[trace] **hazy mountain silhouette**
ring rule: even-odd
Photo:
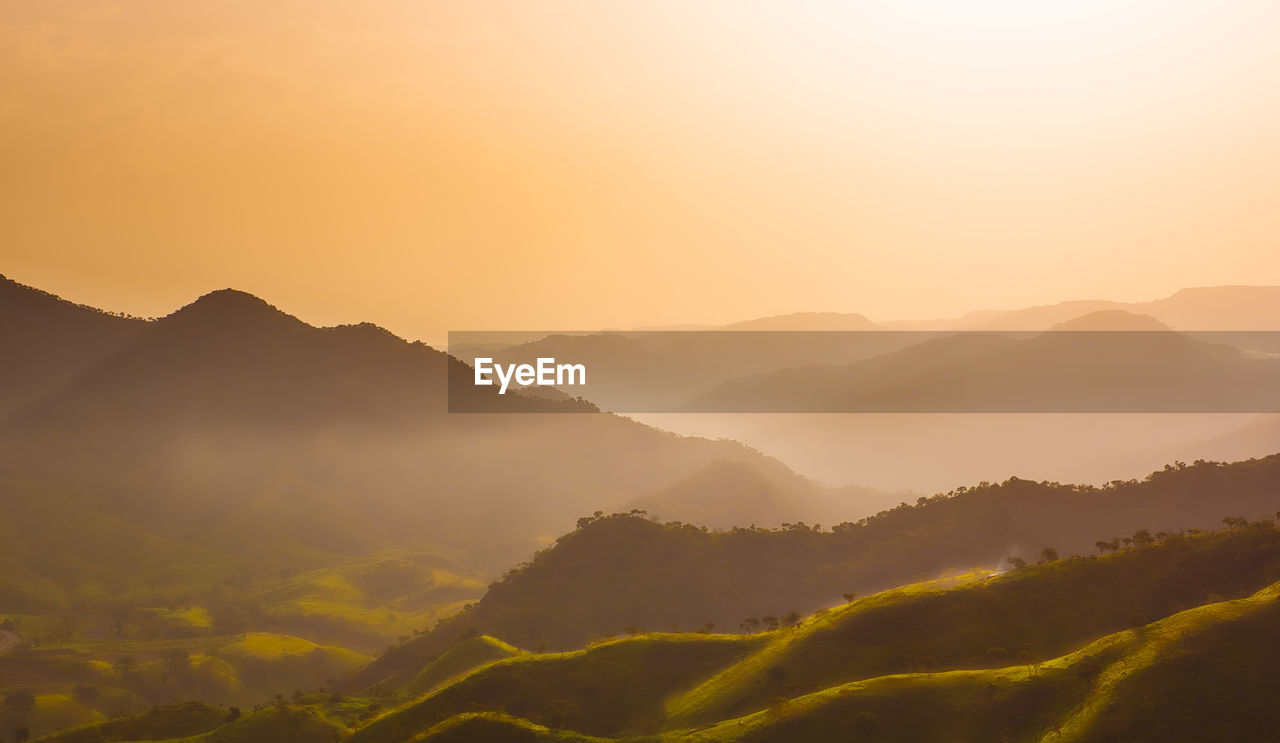
[[[17,408],[53,390],[109,353],[127,343],[145,329],[144,320],[116,316],[63,300],[51,294],[20,284],[0,275],[0,347],[3,351],[4,363],[0,365],[0,421]]]
[[[776,331],[857,331],[878,329],[878,325],[859,313],[813,312],[798,312],[794,313],[741,321],[722,326],[724,330]]]
[[[971,322],[960,322],[955,326],[974,330],[1042,330],[1088,313],[1107,310],[1146,314],[1177,330],[1243,331],[1248,330],[1280,330],[1280,287],[1266,286],[1220,286],[1185,288],[1168,297],[1156,301],[1127,303],[1102,300],[1072,301],[1006,312],[995,317],[972,318]]]
[[[754,462],[762,472],[786,467],[733,442],[679,437],[611,415],[449,415],[446,391],[451,376],[480,409],[500,411],[585,409],[573,400],[522,397],[473,386],[471,367],[421,343],[408,343],[371,324],[317,329],[250,295],[232,290],[216,291],[151,323],[113,318],[22,287],[9,287],[6,307],[26,307],[18,326],[54,329],[72,322],[94,355],[62,354],[62,337],[12,330],[15,314],[6,314],[9,350],[35,369],[45,347],[66,363],[58,383],[32,384],[13,396],[15,411],[0,428],[0,468],[11,477],[49,485],[92,510],[158,534],[223,552],[239,551],[256,556],[266,571],[274,560],[314,566],[328,554],[360,554],[387,546],[464,556],[482,568],[498,569],[530,553],[544,535],[562,532],[580,513],[620,506],[719,460]],[[92,335],[106,327],[106,340]]]
[[[717,529],[741,526],[777,527],[787,523],[829,524],[862,518],[916,497],[909,493],[893,493],[855,486],[828,487],[783,468],[764,471],[755,463],[723,461],[713,463],[651,495],[643,496],[625,504],[622,510],[638,509],[661,521],[677,521]]]
[[[1276,386],[1280,361],[1171,332],[1094,333],[1062,330],[1020,339],[985,333],[968,333],[932,340],[875,358],[838,367],[790,369],[733,380],[683,406],[683,411],[876,412],[1205,412],[1274,410],[1280,401]],[[1135,322],[1131,316],[1089,315],[1079,321],[1090,326]]]
[[[675,404],[739,376],[804,365],[842,364],[887,353],[932,337],[929,333],[910,334],[817,330],[802,332],[778,332],[767,330],[722,330],[685,332],[614,332],[570,335],[553,334],[535,341],[512,346],[493,353],[502,363],[531,363],[541,356],[584,363],[591,372],[588,384],[580,393],[606,410],[631,411],[667,411]],[[466,343],[464,349],[484,348],[482,344]]]
[[[1141,315],[1121,310],[1100,310],[1051,326],[1050,331],[1171,331],[1170,327],[1150,315]]]

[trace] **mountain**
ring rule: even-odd
[[[752,462],[765,471],[783,466],[734,442],[679,437],[612,415],[498,415],[494,413],[595,410],[574,400],[525,397],[473,386],[471,367],[421,343],[409,343],[373,325],[315,328],[245,292],[215,291],[161,319],[146,322],[117,318],[66,303],[28,288],[6,285],[6,307],[28,307],[18,324],[7,314],[4,327],[14,359],[71,358],[57,382],[28,385],[12,396],[13,412],[0,426],[0,474],[14,482],[41,484],[59,493],[88,518],[106,519],[221,555],[242,555],[270,576],[282,569],[311,570],[389,547],[453,557],[481,571],[497,571],[525,557],[584,512],[613,508],[662,488],[718,460]],[[58,328],[71,323],[80,334],[46,336],[13,327]],[[486,414],[449,413],[451,403],[479,410]],[[93,355],[74,355],[67,346],[94,347]],[[103,327],[106,339],[82,342]]]
[[[1182,289],[1169,297],[1149,303],[1134,303],[1132,311],[1150,314],[1178,330],[1232,331],[1259,330],[1280,330],[1280,286],[1220,286],[1216,287],[1198,287]]]
[[[1193,528],[1213,528],[1224,516],[1274,514],[1280,505],[1275,493],[1280,480],[1280,454],[1265,459],[1226,465],[1212,463],[1171,466],[1144,479],[1100,488],[1011,480],[926,498],[826,532],[796,525],[781,530],[739,529],[717,533],[682,524],[665,525],[629,515],[581,519],[579,528],[504,577],[470,610],[384,655],[350,682],[352,688],[404,684],[409,675],[466,633],[490,634],[524,648],[571,648],[630,626],[653,630],[714,626],[734,627],[746,617],[816,611],[850,591],[864,593],[935,576],[949,569],[996,565],[1010,555],[1036,556],[1043,547],[1053,547],[1063,554],[1090,554],[1097,541],[1139,531],[1176,533]]]
[[[403,741],[575,741],[589,743],[685,739],[771,742],[864,739],[1134,741],[1264,740],[1274,727],[1271,682],[1280,672],[1280,533],[1272,522],[1240,520],[1224,531],[1191,534],[1136,533],[1130,546],[1115,545],[1099,556],[1062,558],[1047,552],[1038,563],[1000,571],[974,570],[867,594],[848,594],[809,615],[747,617],[735,632],[628,630],[629,636],[566,652],[522,651],[491,636],[467,635],[398,688],[383,688],[373,698],[304,690],[244,713],[195,703],[89,723],[42,739],[43,743],[148,740],[288,740],[300,743],[397,743]],[[277,638],[251,636],[215,652],[235,662],[250,648],[264,662]],[[31,697],[37,709],[52,709],[58,695],[44,692]],[[70,706],[99,703],[80,685]],[[20,718],[21,700],[15,696],[2,714]],[[624,524],[626,516],[586,524]],[[1187,470],[1174,469],[1168,478],[1185,479]],[[143,670],[125,670],[124,677],[139,677]]]
[[[799,522],[832,524],[866,517],[916,496],[909,493],[892,493],[854,486],[827,487],[782,468],[763,471],[756,466],[742,462],[721,461],[713,463],[655,493],[635,499],[624,505],[622,511],[640,510],[660,521],[678,521],[713,529],[727,529],[737,526],[757,526],[771,528]]]
[[[1165,298],[1148,302],[1119,302],[1103,300],[1080,300],[1040,306],[1002,313],[994,317],[977,317],[959,327],[970,330],[999,331],[1027,331],[1044,330],[1082,315],[1100,311],[1125,311],[1135,314],[1147,314],[1178,331],[1228,331],[1280,330],[1280,286],[1220,286],[1184,288]]]
[[[1069,330],[1071,326],[1022,339],[1001,334],[965,333],[931,340],[874,358],[841,366],[795,368],[737,379],[695,398],[680,408],[681,412],[1196,412],[1260,412],[1280,408],[1276,383],[1280,376],[1280,360],[1171,332],[1101,333]],[[1088,316],[1080,322],[1093,326],[1117,323],[1117,316]],[[1126,326],[1134,320],[1120,317]]]
[[[550,334],[538,340],[490,352],[500,363],[532,363],[544,357],[584,364],[590,371],[586,386],[564,389],[583,396],[604,409],[625,412],[669,411],[675,404],[742,375],[807,365],[845,364],[897,350],[934,336],[928,333],[891,333],[820,330],[801,332],[777,332],[769,330],[724,330],[673,332],[616,332],[581,334]],[[463,350],[490,349],[488,333],[456,334],[450,340]]]
[[[1280,564],[1280,531],[1263,523],[1226,532],[1163,538],[1101,557],[1056,559],[998,574],[983,571],[858,597],[770,631],[729,634],[652,632],[567,653],[523,654],[484,664],[435,692],[418,697],[355,732],[351,741],[458,740],[597,740],[633,740],[646,735],[701,735],[713,740],[820,741],[847,739],[850,731],[869,727],[891,739],[986,740],[1012,727],[1019,739],[1036,739],[1041,734],[1091,741],[1116,729],[1130,731],[1125,740],[1193,740],[1212,731],[1236,730],[1247,740],[1270,728],[1265,681],[1280,670],[1280,584],[1272,585]],[[1213,692],[1221,708],[1180,711],[1177,704],[1204,680],[1178,674],[1197,667],[1241,696]],[[1156,723],[1157,736],[1144,732],[1131,717]],[[1232,663],[1263,675],[1237,678]],[[1186,730],[1161,719],[1158,709],[1185,723]],[[1150,696],[1156,688],[1180,692],[1176,697]]]
[[[1121,310],[1100,310],[1056,324],[1049,329],[1053,331],[1106,331],[1137,332],[1170,331],[1170,327],[1150,315],[1141,315]]]
[[[5,349],[5,363],[0,364],[0,422],[17,407],[52,391],[114,350],[128,343],[145,329],[147,323],[141,319],[120,317],[63,300],[51,294],[26,286],[0,275],[0,347]]]
[[[813,312],[798,312],[794,313],[741,321],[722,326],[723,330],[748,331],[855,331],[876,330],[880,327],[861,314],[853,313]]]

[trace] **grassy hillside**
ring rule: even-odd
[[[460,610],[467,602],[480,598],[485,587],[469,570],[449,560],[431,554],[388,551],[368,558],[355,559],[295,576],[247,598],[245,602],[263,615],[258,622],[283,632],[319,639],[371,652],[380,651],[397,638],[409,636]]]
[[[935,668],[998,668],[1013,662],[1021,653],[1037,660],[1067,654],[1095,638],[1149,622],[1215,599],[1243,597],[1280,578],[1280,529],[1264,526],[1186,537],[1172,537],[1151,546],[1098,557],[1059,560],[971,580],[958,587],[917,584],[861,598],[817,616],[773,641],[768,647],[668,704],[671,720],[694,726],[732,717],[766,705],[768,699],[812,691],[855,680]]]
[[[28,710],[9,704],[0,711],[0,736],[6,734],[4,725],[26,725],[35,734],[47,733],[73,725],[140,712],[153,704],[165,704],[180,699],[198,699],[210,704],[251,706],[272,699],[275,695],[292,696],[295,692],[313,690],[370,662],[368,657],[343,648],[319,645],[300,638],[269,633],[249,633],[237,635],[164,640],[107,641],[78,640],[18,648],[0,657],[0,695],[32,696],[33,702]]]
[[[379,683],[396,688],[468,632],[494,635],[522,648],[570,649],[631,626],[644,630],[696,629],[709,624],[734,630],[747,618],[812,612],[839,604],[844,593],[866,594],[939,575],[949,570],[997,565],[1011,555],[1035,561],[1044,547],[1065,555],[1097,554],[1096,542],[1144,531],[1149,535],[1220,526],[1223,517],[1273,515],[1280,506],[1280,456],[1228,465],[1205,463],[1172,466],[1141,481],[1120,482],[1101,488],[1017,480],[960,489],[825,531],[799,523],[778,530],[738,529],[718,533],[683,524],[657,524],[638,514],[588,518],[528,563],[509,572],[470,610],[380,658],[351,682],[353,690]],[[1149,614],[1169,607],[1140,607]]]
[[[1126,575],[1117,586],[1140,582],[1168,560],[1233,556],[1245,563],[1272,560],[1278,532],[1271,527],[1248,530],[1189,538],[1183,544],[1137,549],[1099,559],[1059,561],[987,581],[969,581],[954,587],[910,586],[809,619],[796,628],[768,633],[769,642],[689,691],[669,697],[659,727],[610,738],[756,742],[874,740],[965,741],[1008,740],[1261,740],[1271,724],[1268,685],[1280,668],[1280,584],[1233,600],[1209,593],[1210,603],[1170,614],[1167,618],[1081,640],[1075,621],[1051,621],[1040,632],[1068,634],[1058,641],[1013,657],[983,658],[972,664],[954,657],[927,658],[924,670],[858,669],[856,656],[887,646],[900,656],[918,647],[918,638],[872,634],[854,618],[914,596],[965,603],[987,587],[1005,583],[1008,590],[1031,601],[1051,592],[1064,608],[1073,603],[1107,603],[1112,596],[1081,596],[1062,583],[1058,572],[1079,572],[1082,584]],[[531,722],[527,713],[519,721],[500,714],[431,723],[419,740],[466,740],[447,737],[456,726],[489,731],[499,740],[558,740],[560,734]],[[981,634],[988,623],[1003,624],[1017,608],[1011,604],[968,615],[957,632]],[[940,606],[911,598],[904,605],[921,618],[931,617]],[[433,704],[431,697],[383,719],[390,721]],[[557,719],[549,727],[601,733]],[[746,668],[766,668],[762,678],[743,682]],[[1212,684],[1211,704],[1200,703],[1199,689]],[[388,723],[367,729],[384,735],[395,729]],[[491,701],[474,699],[484,709],[501,709]],[[686,713],[701,704],[704,720]],[[612,643],[643,645],[646,637]],[[808,683],[774,683],[793,678],[810,679]],[[908,617],[898,616],[897,622],[912,625]],[[950,615],[941,623],[962,621]]]
[[[464,640],[451,648],[427,666],[404,687],[407,694],[416,695],[431,691],[482,665],[495,661],[522,655],[522,651],[496,638],[482,635]]]
[[[438,671],[425,692],[388,711],[366,701],[326,695],[302,695],[249,713],[185,740],[377,741],[596,742],[702,741],[768,743],[864,740],[917,741],[1178,741],[1267,739],[1273,727],[1271,693],[1280,673],[1280,583],[1272,583],[1280,556],[1280,529],[1256,522],[1216,533],[1164,538],[1093,558],[1052,560],[994,575],[974,572],[853,600],[778,630],[753,634],[643,634],[568,653],[519,653],[491,638],[473,637],[442,658],[463,671]],[[134,719],[91,724],[73,733],[135,727]],[[209,709],[194,705],[190,726],[216,723]],[[1156,616],[1120,615],[1135,606],[1162,607]],[[279,642],[271,638],[244,638],[248,650]],[[1004,641],[1009,650],[993,653],[988,643]],[[59,743],[78,743],[82,738],[52,738]]]
[[[225,708],[216,707],[197,702],[155,707],[144,713],[116,718],[100,723],[72,728],[42,738],[42,743],[111,743],[117,741],[163,740],[202,734],[223,726],[227,721],[229,711]]]
[[[597,735],[656,731],[662,717],[663,700],[716,670],[760,648],[763,638],[746,636],[682,634],[658,635],[608,642],[583,651],[522,656],[492,663],[421,699],[396,710],[355,733],[352,740],[385,743],[404,740],[467,709],[501,710],[546,725]]]
[[[603,743],[608,739],[583,735],[567,730],[555,730],[502,713],[463,713],[452,717],[411,739],[411,743],[474,743],[481,741],[488,743]]]

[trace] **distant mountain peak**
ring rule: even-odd
[[[856,313],[815,312],[799,312],[742,321],[723,326],[727,330],[756,330],[785,331],[821,330],[832,331],[865,330],[877,329],[877,325],[863,315]]]
[[[243,291],[228,288],[209,292],[164,318],[168,320],[199,321],[209,321],[239,324],[266,319],[275,320],[281,318],[288,318],[297,322],[301,322],[258,297]]]
[[[1195,297],[1220,297],[1229,296],[1248,297],[1280,294],[1280,286],[1262,285],[1219,285],[1221,286],[1189,287],[1179,289],[1169,298],[1180,297],[1184,298]]]
[[[1053,325],[1050,331],[1172,331],[1171,327],[1150,315],[1134,313],[1123,310],[1099,310]]]

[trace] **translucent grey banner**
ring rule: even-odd
[[[918,331],[713,331],[504,332],[451,331],[448,352],[460,362],[449,375],[450,412],[797,413],[1256,413],[1280,411],[1280,332],[1205,332],[1058,330],[1037,332]]]

